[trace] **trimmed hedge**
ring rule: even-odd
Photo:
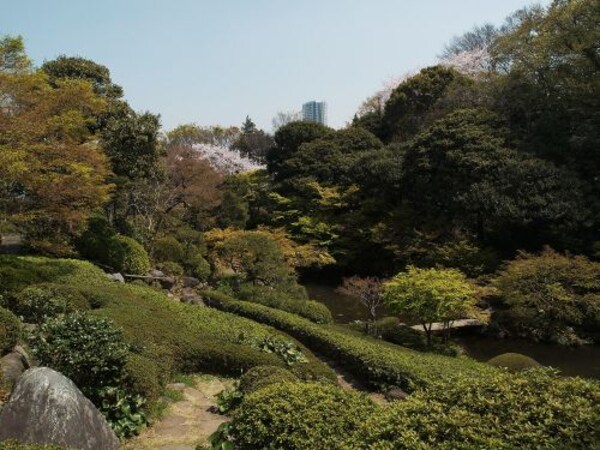
[[[246,284],[238,287],[237,294],[240,299],[296,314],[308,319],[316,323],[333,323],[333,318],[327,306],[321,303],[314,301],[302,299],[294,299],[285,294],[275,289],[265,286],[259,286]]]
[[[239,381],[239,390],[244,394],[249,394],[270,385],[278,383],[299,381],[297,377],[288,370],[275,366],[257,366],[244,373]]]
[[[352,333],[333,326],[318,325],[292,314],[252,303],[235,300],[221,293],[213,291],[204,291],[203,295],[209,305],[230,312],[270,325],[291,335],[309,347],[335,360],[356,376],[372,386],[379,388],[387,386],[397,386],[408,392],[427,387],[441,378],[450,380],[462,374],[478,377],[495,372],[495,368],[468,358],[456,358],[427,353],[420,353],[395,345]]]
[[[184,260],[185,250],[183,245],[178,240],[170,236],[169,236],[158,239],[153,242],[153,255],[156,260],[161,262],[172,261],[180,263]]]
[[[428,389],[413,394],[407,400],[394,402],[383,406],[375,405],[355,391],[344,391],[337,387],[320,384],[282,383],[271,385],[246,396],[225,431],[213,441],[213,449],[225,439],[235,443],[237,449],[309,449],[332,448],[346,450],[444,449],[597,449],[600,442],[600,412],[597,407],[600,400],[600,384],[596,381],[562,377],[550,370],[537,369],[518,375],[498,370],[489,376],[478,379],[460,375],[450,383],[442,381],[430,385]]]
[[[122,329],[125,340],[132,346],[126,366],[125,383],[131,391],[147,397],[150,403],[158,398],[162,389],[172,374],[181,371],[198,371],[237,376],[258,365],[287,366],[282,358],[256,348],[255,344],[273,336],[294,343],[300,349],[309,362],[296,364],[290,369],[302,379],[335,379],[335,373],[313,356],[309,350],[288,336],[272,328],[232,314],[171,301],[162,291],[143,286],[110,282],[102,271],[88,262],[83,261],[30,257],[0,256],[0,279],[9,289],[8,295],[12,297],[29,284],[50,282],[79,291],[86,299],[92,309],[91,314],[107,318]]]
[[[598,448],[600,441],[600,384],[594,381],[577,378],[558,377],[552,371],[537,369],[519,375],[500,371],[481,379],[460,376],[452,383],[439,383],[425,391],[413,395],[406,401],[393,403],[389,407],[380,409],[365,420],[344,449],[363,449],[430,448],[451,450],[458,449],[586,449]]]
[[[534,359],[525,355],[517,353],[505,353],[489,359],[487,364],[497,367],[502,367],[515,372],[541,367],[541,364]]]
[[[115,268],[116,270],[130,274],[135,274],[144,275],[149,271],[151,266],[149,257],[143,246],[135,240],[129,237],[121,235],[117,235],[110,240],[109,265]]]
[[[15,315],[7,309],[0,307],[0,356],[9,351],[17,344],[21,336],[21,323]]]
[[[351,392],[344,391],[335,386],[317,383],[280,383],[259,390],[247,396],[234,414],[229,432],[235,439],[235,448],[240,450],[271,449],[301,450],[314,449],[339,449],[341,438],[354,432],[366,418],[376,410],[375,406],[367,397]]]
[[[79,289],[68,285],[62,285],[54,283],[42,283],[35,285],[29,286],[16,295],[11,305],[11,309],[17,314],[23,317],[25,322],[38,324],[49,318],[62,314],[67,314],[76,311],[90,309],[89,303]]]

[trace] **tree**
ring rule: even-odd
[[[473,83],[470,79],[459,74],[456,70],[439,65],[423,69],[416,75],[405,80],[393,90],[389,99],[386,103],[382,120],[385,131],[386,141],[406,141],[419,132],[427,122],[427,116],[435,107],[437,103],[449,90],[453,86]]]
[[[109,69],[105,66],[98,64],[91,60],[79,57],[69,57],[62,55],[54,60],[45,62],[40,69],[49,75],[49,80],[52,85],[56,85],[58,81],[66,79],[77,79],[90,81],[96,93],[102,96],[115,99],[123,96],[123,89],[112,82]]]
[[[70,238],[76,235],[87,219],[107,201],[112,186],[107,181],[109,170],[108,161],[88,128],[105,106],[104,101],[94,93],[91,85],[86,80],[66,80],[52,87],[43,72],[31,73],[16,73],[10,72],[0,72],[0,91],[6,95],[0,111],[0,176],[2,180],[2,204],[12,220],[21,224],[31,246],[43,251],[56,254],[68,254],[71,250]]]
[[[242,133],[247,134],[256,132],[258,130],[255,124],[249,116],[246,116],[246,118],[241,128]]]
[[[267,170],[279,180],[285,178],[288,174],[283,170],[282,166],[285,161],[295,156],[299,148],[302,144],[310,142],[323,137],[333,132],[333,130],[321,124],[312,122],[291,122],[278,129],[274,136],[275,146],[267,153]]]
[[[368,309],[371,316],[371,320],[373,327],[372,332],[377,336],[377,328],[378,310],[383,304],[383,283],[379,278],[373,277],[366,277],[362,278],[357,276],[344,278],[342,284],[337,290],[342,294],[357,298]]]
[[[583,256],[562,255],[549,248],[537,255],[521,252],[515,260],[509,262],[495,279],[494,284],[498,289],[502,300],[508,309],[496,317],[501,325],[516,333],[538,340],[547,340],[565,344],[576,344],[589,339],[600,339],[600,263],[592,262]]]
[[[439,214],[452,223],[461,225],[475,232],[479,239],[485,239],[488,232],[504,233],[509,229],[523,233],[528,229],[533,232],[520,235],[528,239],[539,239],[564,227],[574,229],[581,224],[585,217],[579,181],[568,171],[560,169],[548,162],[525,155],[507,147],[506,138],[508,132],[501,118],[487,111],[475,109],[458,111],[437,122],[414,139],[408,147],[403,160],[403,196],[419,210],[432,214]]]
[[[232,149],[239,151],[240,155],[250,159],[260,164],[266,163],[266,155],[274,143],[273,138],[262,130],[259,130],[251,119],[247,116],[245,121],[242,125],[242,132],[232,145]]]
[[[30,60],[26,53],[24,43],[21,36],[14,37],[9,35],[0,37],[0,72],[5,73],[25,73],[31,71],[32,65]]]
[[[272,120],[272,124],[273,132],[275,132],[281,127],[290,123],[302,120],[302,113],[298,111],[294,111],[282,112],[280,110]]]
[[[273,287],[284,290],[288,286],[296,284],[294,269],[287,264],[283,253],[276,240],[272,239],[269,234],[261,231],[246,231],[230,229],[220,230],[214,229],[205,234],[206,240],[209,250],[209,257],[217,272],[226,277],[232,277],[237,284],[248,283],[256,285]]]
[[[472,285],[460,271],[453,269],[421,269],[410,265],[407,271],[400,273],[384,285],[384,300],[386,307],[398,314],[421,323],[427,336],[428,343],[431,344],[433,322],[442,322],[446,336],[454,320],[478,316],[476,292]]]

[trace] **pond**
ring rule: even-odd
[[[475,333],[468,334],[464,332],[454,338],[465,350],[470,357],[482,361],[486,361],[493,357],[503,353],[511,352],[520,353],[531,357],[543,365],[555,367],[565,375],[589,377],[600,379],[600,346],[582,346],[573,348],[541,343],[537,343],[520,339],[499,339]],[[369,316],[368,310],[355,298],[335,292],[336,286],[316,283],[305,283],[310,298],[324,303],[331,311],[337,323],[346,323],[356,320],[366,320]],[[385,311],[381,311],[381,316],[386,316]]]

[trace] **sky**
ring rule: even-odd
[[[124,88],[126,99],[135,110],[159,113],[165,131],[185,122],[206,125],[240,125],[247,114],[262,128],[270,132],[272,119],[278,111],[299,111],[303,102],[324,99],[328,104],[329,125],[338,128],[350,121],[362,101],[379,89],[384,81],[434,63],[446,43],[454,36],[486,22],[498,24],[513,11],[534,2],[526,0],[101,0],[0,0],[0,34],[23,35],[29,55],[37,66],[62,54],[88,58],[109,68],[113,81]],[[542,0],[535,3],[549,4],[551,0]]]

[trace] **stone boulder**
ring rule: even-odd
[[[106,274],[107,278],[112,281],[121,283],[125,283],[125,279],[121,273],[115,273],[111,274]]]
[[[0,441],[12,439],[22,442],[41,444],[52,444],[80,450],[111,450],[119,448],[119,440],[101,414],[95,407],[81,392],[74,383],[63,375],[49,368],[33,368],[28,370],[20,377],[7,402],[0,413]]]
[[[199,285],[200,284],[200,280],[196,278],[188,276],[184,276],[182,280],[185,288],[193,288]]]
[[[166,276],[164,272],[160,270],[156,269],[152,269],[149,273],[149,276],[155,278],[161,278]]]
[[[409,395],[401,389],[397,387],[394,387],[388,391],[386,397],[390,400],[394,401],[395,400],[404,400],[408,399]]]
[[[1,384],[9,388],[12,388],[27,367],[27,362],[20,353],[12,352],[0,358],[0,376]]]

